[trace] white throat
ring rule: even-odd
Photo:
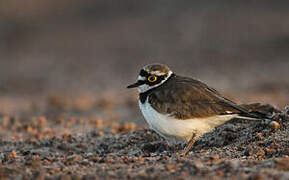
[[[144,84],[138,87],[138,89],[139,93],[143,93],[151,89],[159,86],[163,84],[166,80],[170,78],[173,73],[174,72],[170,71],[168,72],[168,76],[163,80],[159,83],[153,86],[149,86],[148,84]],[[144,80],[144,77],[140,76],[139,75],[138,80]]]

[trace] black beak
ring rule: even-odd
[[[137,81],[137,82],[126,87],[129,88],[134,88],[139,86],[143,84],[141,81]]]

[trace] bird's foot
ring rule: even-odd
[[[186,155],[191,149],[199,136],[197,134],[193,134],[191,138],[184,149],[181,155],[183,156],[187,156]]]

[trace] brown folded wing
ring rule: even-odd
[[[181,119],[203,118],[217,115],[232,114],[242,114],[249,117],[255,117],[252,115],[245,109],[237,105],[231,101],[223,97],[214,89],[209,87],[203,83],[199,81],[192,79],[178,76],[174,76],[174,77],[152,92],[149,96],[149,101],[153,107],[159,112],[163,114],[169,114],[173,117]]]

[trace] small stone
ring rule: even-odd
[[[224,172],[220,170],[217,170],[216,172],[217,176],[221,177],[224,176]]]
[[[16,158],[17,157],[17,153],[14,151],[13,151],[8,155],[8,159],[11,160]]]
[[[125,122],[123,125],[123,130],[126,131],[134,131],[136,127],[136,124],[131,122]]]
[[[175,165],[171,164],[167,164],[166,167],[168,171],[177,171],[178,169],[179,168]]]
[[[113,123],[112,124],[112,131],[111,129],[112,133],[114,133],[115,134],[119,132],[120,128],[120,124],[115,122]]]
[[[104,134],[104,132],[103,131],[99,131],[98,134],[99,136],[103,136]]]
[[[271,148],[265,148],[266,155],[271,155],[275,153],[277,151],[275,149]]]
[[[280,124],[279,123],[275,121],[271,121],[269,125],[275,132],[280,128]]]
[[[90,157],[88,156],[93,156],[93,153],[89,152],[85,155],[87,156]]]
[[[72,136],[71,134],[63,134],[62,137],[65,141],[67,141],[71,140]]]
[[[263,149],[259,148],[257,148],[256,156],[260,158],[263,158],[265,154],[265,151]]]
[[[66,158],[68,161],[74,161],[78,160],[78,156],[76,155],[71,155]]]
[[[196,168],[200,169],[204,168],[204,163],[203,165],[202,161],[196,160],[194,160],[194,165],[195,163]]]
[[[216,154],[217,155],[212,155],[207,158],[207,161],[210,162],[219,162],[220,161],[220,157]]]
[[[257,136],[259,140],[263,140],[264,138],[263,134],[262,133],[258,133]]]

